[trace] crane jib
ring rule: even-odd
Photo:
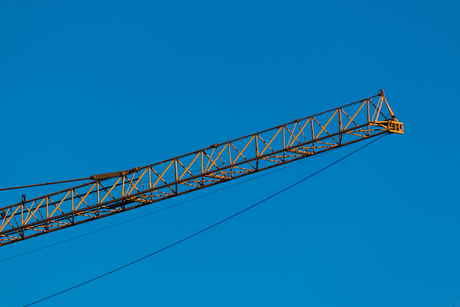
[[[399,122],[389,105],[382,90],[377,95],[349,104],[242,137],[149,165],[128,170],[94,175],[86,183],[28,200],[24,198],[20,203],[0,208],[0,246],[10,244],[22,240],[140,207],[218,184],[265,170],[387,133],[404,134],[404,124]]]

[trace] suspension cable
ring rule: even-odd
[[[323,168],[308,176],[281,190],[258,202],[230,216],[195,233],[173,243],[156,251],[135,260],[110,271],[100,275],[81,283],[56,293],[51,295],[28,304],[23,306],[30,306],[48,299],[64,293],[89,283],[111,274],[137,263],[174,246],[200,234],[217,226],[245,212],[270,199],[290,189],[308,179],[316,175],[359,151],[385,136],[385,134],[339,159]]]

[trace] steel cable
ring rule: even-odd
[[[343,160],[359,151],[373,143],[382,138],[385,134],[380,137],[370,142],[330,164],[325,167],[306,177],[283,189],[256,203],[230,216],[195,233],[171,244],[147,255],[137,259],[124,265],[105,273],[81,283],[56,293],[46,297],[33,302],[24,306],[30,306],[35,304],[46,300],[69,291],[94,281],[123,269],[148,258],[181,243],[198,235],[223,223],[245,212],[270,199],[288,190],[321,172]]]

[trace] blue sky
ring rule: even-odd
[[[216,228],[124,270],[36,305],[177,306],[460,306],[460,208],[458,198],[458,131],[456,122],[460,109],[457,99],[460,82],[458,1],[232,1],[226,2],[204,1],[101,1],[59,2],[20,1],[0,3],[0,86],[3,175],[0,188],[76,178],[150,164],[365,98],[383,88],[394,113],[405,125],[405,135],[391,135],[285,193]],[[2,263],[0,306],[22,306],[102,274],[170,244],[259,201],[314,172],[361,146],[357,144],[260,178],[123,225]],[[0,260],[139,216],[158,207],[146,207],[0,248]],[[23,192],[30,198],[56,189],[37,188],[24,191],[0,192],[1,207],[19,202]],[[158,206],[172,205],[205,194],[206,190],[168,201]]]

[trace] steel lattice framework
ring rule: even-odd
[[[0,208],[0,245],[4,245],[94,220],[150,204],[274,167],[387,133],[396,133],[403,134],[403,124],[397,120],[382,91],[377,95],[337,108],[226,142],[213,145],[207,148],[157,163],[129,170],[91,176],[89,182],[70,188],[8,206]]]

